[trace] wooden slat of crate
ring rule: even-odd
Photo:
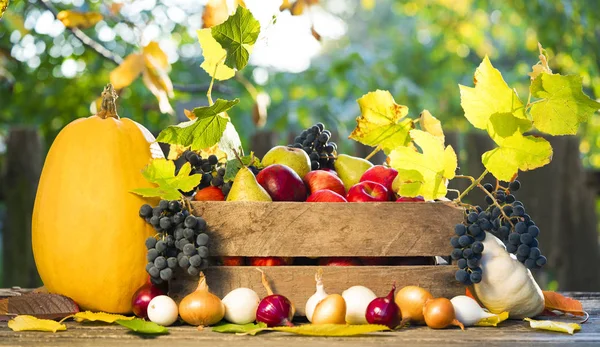
[[[283,202],[271,203],[249,202],[192,202],[195,214],[202,216],[208,223],[212,239],[211,254],[218,256],[287,256],[291,257],[346,256],[424,256],[449,255],[451,251],[449,239],[453,233],[454,225],[462,220],[462,209],[445,203],[305,203]]]
[[[374,266],[322,267],[325,288],[328,293],[341,293],[346,289],[355,285],[365,285],[374,291],[376,295],[383,296],[389,292],[395,280],[398,288],[408,285],[417,285],[427,289],[435,296],[452,297],[456,295],[464,294],[465,288],[454,279],[455,267],[446,265],[437,266]],[[304,307],[308,298],[315,293],[315,273],[318,267],[314,266],[279,266],[277,267],[261,267],[268,277],[275,293],[284,295],[293,302],[299,315],[304,315]],[[261,283],[261,274],[253,267],[211,267],[206,271],[207,281],[211,291],[221,298],[234,288],[245,287],[253,289],[262,297],[266,296],[266,292]],[[197,288],[197,277],[179,274],[171,282],[169,295],[177,301]]]

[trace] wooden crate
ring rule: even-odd
[[[212,256],[237,256],[328,257],[343,256],[379,257],[449,256],[452,249],[448,239],[453,235],[454,225],[462,220],[463,210],[447,203],[358,203],[232,202],[192,202],[194,213],[201,216],[207,221],[211,238],[210,250]],[[330,293],[340,293],[352,285],[363,285],[369,287],[378,295],[384,295],[390,290],[392,282],[396,281],[399,287],[407,285],[419,285],[431,291],[433,295],[449,297],[464,293],[464,287],[454,279],[455,266],[445,265],[428,265],[424,266],[375,266],[323,267],[326,290]],[[261,268],[267,273],[275,292],[286,296],[295,304],[299,315],[303,315],[305,302],[315,291],[314,276],[318,266],[277,266]],[[260,281],[260,273],[252,266],[214,266],[205,271],[211,291],[221,297],[237,287],[248,287],[253,289],[261,296],[267,295]],[[187,275],[177,274],[171,282],[170,294],[180,299],[196,288],[197,279]]]

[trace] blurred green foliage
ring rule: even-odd
[[[458,83],[472,85],[473,72],[486,54],[523,99],[527,99],[530,67],[538,61],[538,40],[550,53],[550,67],[557,72],[583,75],[586,94],[596,98],[600,97],[600,16],[596,0],[571,0],[553,1],[531,0],[488,1],[478,0],[426,0],[404,1],[378,0],[374,8],[363,8],[359,0],[345,0],[345,11],[335,13],[347,23],[348,33],[339,40],[322,40],[322,53],[313,60],[309,68],[301,73],[286,73],[267,68],[268,80],[257,87],[271,97],[266,129],[281,133],[296,132],[320,120],[338,134],[342,149],[350,147],[345,139],[355,125],[354,119],[358,114],[357,98],[372,89],[389,89],[398,103],[408,105],[413,116],[426,108],[442,121],[446,129],[470,130],[460,106]],[[83,49],[67,30],[54,37],[38,33],[30,18],[39,18],[46,11],[37,0],[12,2],[0,26],[0,134],[13,124],[30,124],[38,126],[49,144],[61,128],[73,119],[90,115],[89,105],[98,96],[115,65],[89,49]],[[104,26],[115,28],[124,24],[135,27],[138,22],[157,24],[163,38],[175,43],[179,58],[173,63],[170,77],[174,83],[208,84],[208,76],[198,67],[202,60],[194,29],[199,28],[202,6],[186,10],[187,22],[165,23],[163,14],[180,5],[179,1],[151,2],[134,19],[107,14],[108,6],[99,1],[65,0],[54,4],[59,9],[97,10],[105,14],[106,20],[85,32],[96,39]],[[176,120],[172,116],[159,114],[156,100],[139,79],[121,93],[119,113],[144,124],[155,133]],[[257,131],[251,116],[254,102],[243,86],[234,80],[221,83],[229,87],[230,95],[215,93],[217,97],[241,97],[241,102],[230,114],[247,148],[248,138]],[[582,130],[581,150],[586,165],[600,167],[600,119],[597,114]],[[114,39],[102,43],[112,51],[124,56],[138,49],[136,43],[117,34]],[[173,103],[190,102],[198,105],[206,103],[204,95],[177,92]],[[61,68],[68,59],[75,60],[79,65],[78,74],[69,78],[61,76]],[[265,68],[250,66],[242,72],[251,82],[258,68],[264,74]],[[23,48],[35,49],[35,58],[22,52]],[[322,6],[327,9],[333,4],[322,0]],[[177,115],[183,117],[180,106]],[[279,137],[285,143],[287,135]]]

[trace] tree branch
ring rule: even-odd
[[[120,65],[124,59],[120,56],[112,52],[100,43],[89,36],[80,29],[66,27],[67,30],[78,40],[85,46],[91,49],[101,56],[117,65]],[[208,91],[208,84],[177,84],[173,83],[173,89],[181,92],[190,93],[202,93]],[[50,0],[39,0],[40,4],[47,10],[51,12],[56,19],[59,11],[53,5]],[[221,86],[215,86],[215,90],[216,90],[222,93],[232,93],[229,88]]]

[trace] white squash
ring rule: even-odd
[[[491,233],[486,232],[486,238],[483,242],[484,248],[480,265],[483,271],[481,282],[473,285],[473,293],[480,303],[491,312],[497,314],[507,311],[511,319],[519,319],[536,316],[544,310],[544,299],[543,292],[535,281],[529,269],[517,260],[515,255],[508,253],[503,243]]]

